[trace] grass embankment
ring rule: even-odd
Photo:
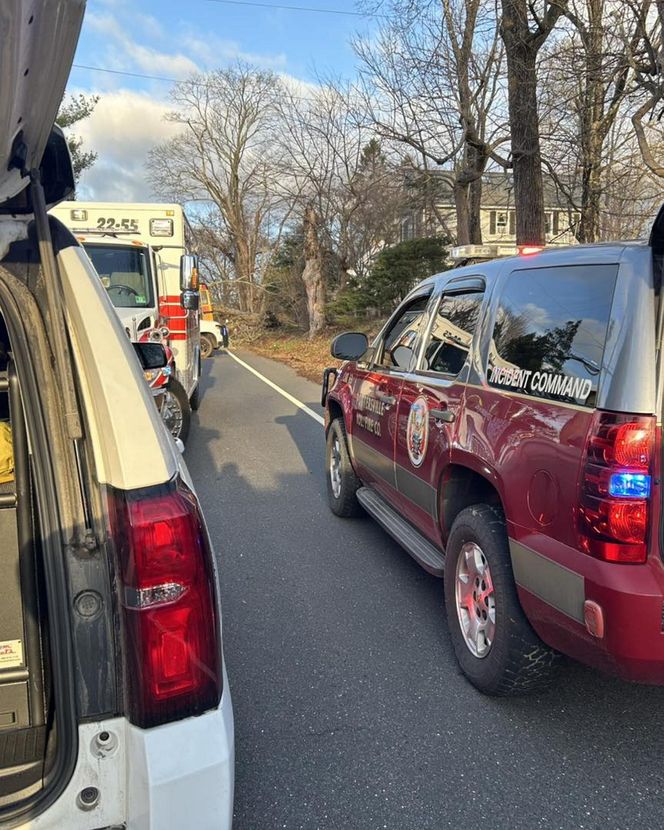
[[[265,332],[252,341],[241,344],[246,348],[258,354],[284,363],[290,366],[300,375],[316,383],[321,383],[323,370],[329,366],[339,366],[340,362],[330,356],[330,344],[337,331],[331,331],[311,340],[304,334],[290,334]]]
[[[246,349],[259,355],[279,361],[290,366],[300,375],[316,383],[321,383],[323,370],[327,367],[340,366],[341,362],[331,357],[330,350],[331,343],[335,336],[344,331],[364,331],[371,340],[380,327],[382,321],[374,320],[369,321],[353,319],[345,321],[345,325],[330,326],[319,336],[310,340],[306,332],[293,328],[285,327],[270,329],[263,328],[258,315],[247,314],[228,309],[215,308],[216,316],[221,321],[226,320],[230,331],[230,348]]]

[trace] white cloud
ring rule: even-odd
[[[276,71],[283,70],[287,63],[287,56],[283,53],[272,55],[263,55],[246,51],[235,41],[219,38],[209,33],[204,39],[195,33],[184,33],[182,44],[189,54],[195,55],[201,66],[206,69],[215,69],[230,62],[240,60],[261,69],[268,69]]]
[[[76,125],[75,133],[84,140],[84,149],[98,152],[98,159],[94,166],[83,174],[78,190],[79,198],[104,201],[144,201],[152,198],[151,188],[146,176],[146,158],[150,149],[176,134],[177,126],[163,119],[171,108],[167,102],[158,100],[148,94],[124,90],[104,94],[90,117]]]
[[[136,20],[131,28],[123,26],[120,19],[110,14],[92,14],[86,16],[86,24],[89,29],[102,36],[108,41],[103,61],[108,68],[138,71],[150,74],[166,75],[177,79],[184,78],[199,70],[198,65],[187,56],[179,52],[161,51],[154,47],[144,45],[132,39],[131,34],[135,29]],[[158,40],[164,37],[163,29],[158,21],[146,15],[141,15],[141,26],[138,27],[142,34],[149,34]]]
[[[98,157],[93,167],[84,173],[78,187],[78,198],[103,201],[144,201],[154,198],[147,177],[146,160],[149,150],[176,134],[178,127],[163,118],[173,107],[167,102],[168,84],[144,82],[151,89],[140,92],[122,87],[133,83],[117,75],[99,73],[90,76],[95,86],[67,90],[72,94],[99,92],[100,100],[91,116],[75,125],[73,132],[84,140],[84,150],[97,152]],[[239,43],[221,38],[208,31],[203,35],[173,21],[172,30],[165,22],[135,10],[126,0],[98,0],[97,11],[87,11],[83,33],[90,32],[90,42],[97,46],[94,59],[80,60],[113,70],[182,79],[194,73],[219,68],[239,59],[261,68],[276,71],[289,86],[304,96],[310,93],[312,86],[285,74],[287,59],[284,54],[262,55],[245,51]]]

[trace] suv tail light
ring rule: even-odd
[[[138,491],[113,491],[110,508],[113,534],[119,562],[120,596],[126,631],[125,672],[128,689],[128,715],[135,725],[147,727],[201,713],[218,705],[222,689],[220,629],[214,583],[212,555],[196,498],[180,480],[167,485]]]
[[[605,561],[628,563],[642,563],[646,561],[647,551],[646,543],[648,526],[651,479],[650,472],[655,430],[655,419],[651,416],[639,416],[597,411],[594,417],[587,443],[580,484],[579,525],[581,550]]]

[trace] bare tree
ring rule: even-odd
[[[183,128],[178,135],[150,152],[148,162],[151,180],[155,190],[160,196],[185,201],[201,201],[214,206],[219,225],[216,231],[216,240],[220,250],[232,265],[241,311],[256,311],[260,305],[261,289],[257,261],[272,223],[283,209],[275,183],[277,164],[274,139],[279,113],[280,81],[273,73],[255,70],[239,62],[233,67],[194,77],[178,84],[171,95],[175,108],[168,118]]]
[[[622,126],[624,108],[633,86],[634,74],[628,57],[635,47],[638,25],[623,14],[621,6],[613,0],[571,0],[559,31],[550,41],[540,62],[540,90],[541,133],[544,163],[573,211],[578,212],[581,219],[575,231],[580,242],[594,242],[602,237],[602,212],[612,188],[622,188],[625,167],[616,168],[610,162],[610,155],[614,159],[622,133],[613,128]],[[649,0],[642,4],[642,13],[646,16]],[[616,30],[616,21],[621,21],[620,31]]]
[[[636,76],[636,85],[638,92],[634,99],[635,107],[631,119],[643,161],[651,173],[660,178],[664,178],[664,163],[658,160],[658,156],[664,147],[664,131],[661,127],[662,112],[657,110],[664,100],[664,0],[656,0],[654,9],[650,8],[650,3],[644,15],[645,0],[625,0],[625,8],[637,22],[637,36],[630,55],[630,62]]]
[[[302,275],[306,290],[310,337],[316,336],[324,325],[328,276],[326,264],[335,261],[337,272],[333,279],[334,288],[343,288],[351,272],[357,273],[395,230],[399,201],[395,196],[395,170],[379,158],[379,147],[368,148],[369,134],[353,117],[352,91],[332,83],[324,83],[304,98],[286,90],[282,102],[281,153],[285,162],[281,180],[285,198],[293,208],[292,216],[303,229],[304,265]]]
[[[500,29],[505,48],[507,64],[508,98],[516,215],[516,232],[517,244],[540,243],[545,242],[545,227],[542,164],[538,112],[537,57],[542,46],[567,7],[569,0],[502,0],[502,19]]]
[[[390,0],[388,21],[374,38],[354,41],[355,50],[361,60],[360,75],[367,117],[380,136],[415,151],[421,168],[420,182],[430,197],[427,208],[436,213],[441,181],[452,191],[455,206],[457,239],[459,243],[481,242],[480,206],[481,198],[481,177],[490,159],[504,165],[508,162],[497,154],[509,136],[497,102],[503,78],[501,71],[502,53],[494,8],[487,0]],[[445,217],[438,215],[439,224],[445,227]]]

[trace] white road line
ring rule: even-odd
[[[324,422],[323,417],[301,402],[238,357],[227,348],[226,353],[238,363],[284,397],[290,402],[307,414],[323,426]]]

